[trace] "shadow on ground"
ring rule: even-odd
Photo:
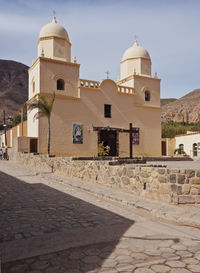
[[[54,189],[43,184],[29,184],[16,178],[0,172],[0,243],[2,267],[2,273],[20,272],[21,273],[41,272],[52,272],[56,273],[69,272],[80,272],[85,273],[100,268],[105,259],[110,255],[122,236],[126,231],[135,222],[82,200]],[[50,255],[50,263],[47,256]]]

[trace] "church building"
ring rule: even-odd
[[[106,145],[110,146],[110,156],[117,156],[124,157],[129,156],[129,134],[127,131],[131,122],[133,126],[133,137],[132,141],[133,156],[161,156],[161,119],[160,96],[160,79],[157,78],[157,73],[152,78],[151,71],[151,59],[149,53],[135,41],[133,45],[124,52],[120,64],[120,77],[117,82],[110,79],[105,79],[102,81],[98,81],[86,79],[80,79],[79,74],[80,64],[77,63],[76,58],[71,59],[71,43],[67,32],[64,27],[57,23],[55,16],[51,23],[46,24],[40,31],[38,42],[38,57],[29,69],[29,101],[38,93],[45,95],[47,98],[51,98],[55,91],[55,100],[51,116],[51,153],[60,156],[67,156],[92,157],[98,155],[98,145],[103,142]],[[36,149],[39,154],[47,153],[47,145],[48,125],[47,118],[43,117],[34,120],[34,116],[37,110],[28,111],[27,128],[27,134],[30,140],[34,140]]]

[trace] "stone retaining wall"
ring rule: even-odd
[[[131,164],[116,166],[110,166],[108,161],[90,161],[72,160],[71,158],[63,157],[58,157],[50,158],[45,155],[36,155],[30,154],[16,153],[14,158],[10,152],[10,159],[18,161],[25,165],[29,165],[44,171],[53,171],[54,173],[64,175],[68,177],[81,179],[83,181],[102,184],[128,191],[138,195],[152,199],[161,200],[169,203],[184,204],[191,204],[200,203],[200,170],[182,169],[167,169],[166,167],[162,167],[147,165],[137,165]]]

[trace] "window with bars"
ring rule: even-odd
[[[145,91],[145,101],[150,101],[151,98],[150,91]]]
[[[57,82],[57,90],[64,90],[65,88],[65,84],[64,80],[60,79],[58,79]]]

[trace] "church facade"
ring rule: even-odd
[[[71,45],[68,34],[64,27],[57,23],[55,16],[52,22],[46,25],[41,29],[38,41],[38,57],[29,70],[29,101],[38,93],[45,95],[49,99],[55,91],[55,101],[53,107],[51,118],[51,153],[60,156],[97,156],[98,152],[98,145],[102,142],[110,147],[110,156],[116,156],[125,157],[129,155],[129,133],[125,130],[129,128],[129,124],[133,123],[133,156],[161,156],[161,119],[160,96],[160,79],[151,76],[151,59],[149,53],[135,41],[133,46],[127,49],[123,55],[120,65],[120,79],[116,82],[110,79],[99,81],[80,79],[79,74],[80,67],[75,58],[71,61]],[[37,140],[37,152],[41,153],[47,153],[47,141],[48,127],[47,120],[44,116],[35,121],[34,116],[37,110],[28,111],[27,130],[28,137]]]

